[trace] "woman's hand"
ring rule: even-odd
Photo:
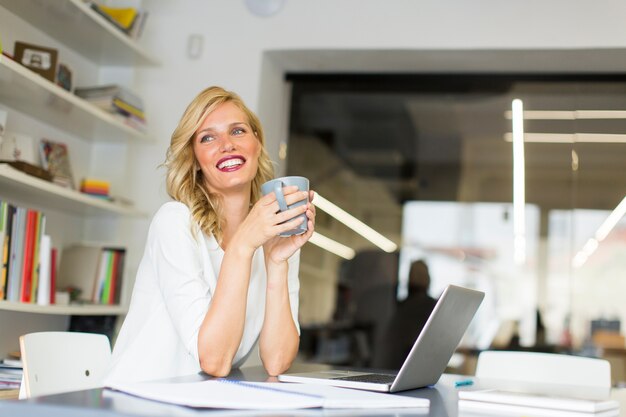
[[[314,231],[315,221],[315,207],[312,203],[314,196],[314,192],[309,190],[309,202],[304,206],[307,219],[307,231],[300,235],[295,235],[287,237],[275,236],[264,244],[264,250],[266,262],[278,263],[286,261],[310,239]],[[285,230],[290,230],[300,225],[302,220],[297,218],[294,225]],[[307,192],[302,192],[304,199]]]
[[[306,212],[310,228],[312,218],[314,218],[314,209],[311,203],[293,208],[284,212],[280,212],[279,204],[273,192],[258,200],[238,229],[233,239],[240,245],[253,252],[259,247],[265,244],[269,241],[275,238],[280,234],[293,229],[301,224],[302,219],[296,217]],[[288,186],[283,188],[286,204],[290,205],[307,198],[307,191],[300,192],[296,186]],[[310,236],[312,231],[308,236],[298,247],[302,246]],[[300,237],[307,236],[307,233],[302,235],[293,237]],[[277,239],[289,240],[289,238],[279,238]],[[313,196],[312,191],[309,196]]]

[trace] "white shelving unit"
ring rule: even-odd
[[[81,0],[55,0],[51,1],[31,0],[0,0],[0,6],[4,7],[14,13],[73,50],[79,53],[89,60],[102,65],[124,66],[143,65],[160,65],[159,60],[142,49],[140,45],[113,26],[103,17],[91,9],[89,5]]]
[[[144,133],[127,125],[112,115],[65,90],[36,73],[4,56],[0,56],[0,102],[32,116],[42,121],[79,136],[85,140],[91,140],[95,137],[108,141],[114,142],[138,140],[148,142],[150,138]]]
[[[147,143],[151,141],[146,133],[126,124],[121,120],[56,85],[5,56],[0,56],[0,104],[73,135],[86,142],[111,142],[124,144]],[[137,41],[125,35],[82,0],[0,0],[0,6],[22,19],[25,23],[50,36],[63,45],[58,50],[68,49],[100,67],[116,67],[116,71],[125,67],[130,73],[134,67],[161,65],[157,59],[141,47]],[[78,218],[92,218],[97,222],[101,216],[112,217],[115,222],[117,217],[145,217],[146,215],[132,206],[128,206],[92,197],[74,190],[68,189],[24,173],[6,164],[0,164],[0,199],[17,200],[22,205],[30,205],[44,210],[54,210],[64,213],[76,214]],[[31,329],[57,328],[73,315],[117,316],[127,313],[127,307],[123,305],[94,305],[90,304],[52,305],[45,306],[27,303],[0,301],[0,358],[20,334]]]
[[[45,201],[45,206],[59,210],[84,215],[92,215],[113,214],[142,217],[146,215],[132,207],[129,207],[93,197],[68,188],[64,188],[58,185],[24,173],[6,164],[0,163],[0,181],[3,191],[8,192],[12,195],[19,195],[21,200],[33,204],[41,204],[41,201]]]
[[[0,310],[4,310],[17,312],[42,314],[51,315],[115,315],[126,314],[127,308],[123,306],[113,305],[89,305],[85,304],[53,305],[40,305],[28,303],[0,301]]]

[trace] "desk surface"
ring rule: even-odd
[[[409,416],[458,417],[457,393],[460,388],[454,388],[454,382],[464,378],[458,375],[444,374],[435,386],[394,394],[425,398],[430,400],[430,409],[401,409],[377,410],[373,409],[353,410],[338,410],[320,409],[272,411],[196,409],[156,402],[100,388],[62,394],[39,397],[23,401],[11,400],[0,401],[0,416],[23,417],[79,417],[104,416],[117,417],[148,416],[152,417],[169,416],[199,416],[210,415],[216,417],[225,416],[248,416],[253,415],[257,417],[318,416],[346,415],[369,416]],[[232,379],[254,381],[268,381],[268,376],[260,366],[235,371],[228,377]],[[613,396],[622,404],[620,416],[626,416],[626,390],[616,390]],[[198,374],[167,380],[173,382],[186,382],[206,380],[209,376]],[[324,365],[312,365],[300,364],[294,366],[292,370],[299,371],[324,368]]]

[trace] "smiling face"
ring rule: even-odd
[[[249,194],[252,181],[257,173],[259,156],[261,151],[261,144],[250,126],[247,116],[238,106],[231,102],[226,102],[218,107],[207,116],[193,137],[193,151],[204,177],[206,185],[209,191],[225,195],[234,192],[245,192]]]

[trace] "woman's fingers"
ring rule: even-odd
[[[302,214],[307,211],[307,205],[301,205],[288,210],[284,212],[280,212],[275,214],[275,219],[276,223],[282,223]]]
[[[280,224],[275,227],[277,231],[277,235],[284,232],[295,229],[296,228],[302,224],[303,220],[302,218],[296,218],[291,220],[284,223]]]

